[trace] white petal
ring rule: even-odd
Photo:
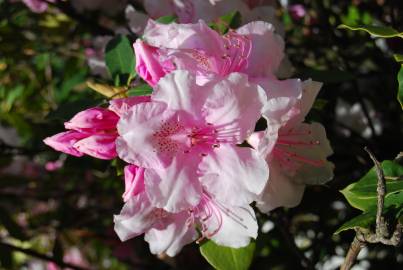
[[[193,156],[189,154],[175,157],[170,165],[161,169],[149,169],[145,171],[145,179],[146,191],[153,205],[159,208],[163,208],[167,211],[176,213],[193,207],[199,203],[202,191],[198,178],[197,169],[197,165],[200,159],[198,156]]]
[[[265,77],[267,78],[254,79],[253,81],[261,86],[265,90],[267,97],[267,101],[263,109],[263,115],[266,119],[269,125],[277,125],[282,126],[289,120],[293,117],[300,113],[300,112],[297,106],[298,103],[302,97],[302,82],[298,79],[278,80],[273,77]]]
[[[169,109],[176,110],[182,110],[192,114],[196,118],[200,117],[201,113],[201,109],[209,90],[196,84],[196,77],[188,72],[183,70],[178,70],[168,74],[161,79],[155,87],[152,97],[152,101],[157,101],[165,103]]]
[[[288,178],[284,173],[275,160],[270,163],[270,176],[269,181],[263,192],[261,197],[256,205],[262,212],[266,213],[278,207],[294,207],[299,204],[302,198],[305,187],[305,184],[295,183]]]
[[[145,232],[152,227],[152,226],[157,220],[157,216],[153,214],[155,209],[150,203],[145,193],[141,193],[137,196],[133,197],[128,201],[124,205],[119,215],[114,215],[114,229],[121,241],[125,241],[129,239],[137,236]]]
[[[149,244],[151,253],[156,254],[166,253],[167,255],[172,257],[178,254],[184,245],[188,244],[192,242],[197,238],[197,234],[195,228],[185,223],[190,216],[186,212],[182,212],[177,214],[174,214],[164,220],[166,226],[161,228],[153,228],[148,231],[145,235],[145,239]]]
[[[306,163],[297,170],[297,174],[295,175],[294,182],[307,184],[316,185],[322,184],[327,182],[333,178],[333,174],[334,166],[331,162],[327,161],[327,157],[331,155],[333,151],[327,138],[326,137],[326,132],[324,128],[321,124],[317,123],[310,124],[301,124],[305,129],[309,129],[311,133],[309,137],[309,141],[316,141],[319,143],[307,151],[300,148],[301,149],[296,149],[296,153],[309,159],[314,160],[320,160],[323,162],[321,166],[313,166],[308,163]]]
[[[193,24],[176,24],[178,23],[163,24],[150,20],[149,20],[144,33],[144,40],[151,45],[155,47],[173,49],[194,49],[203,51],[209,55],[223,55],[224,51],[224,44],[220,35],[206,25],[203,21]]]
[[[153,136],[156,132],[160,131],[161,127],[164,123],[177,122],[179,116],[173,110],[168,110],[165,104],[157,102],[150,102],[148,103],[143,103],[133,106],[119,121],[117,127],[119,136],[116,141],[116,146],[119,157],[127,162],[131,164],[135,164],[141,167],[148,168],[165,167],[171,160],[175,153],[174,151],[158,151],[158,140]]]
[[[207,98],[206,102],[203,108],[205,110],[207,122],[212,123],[215,127],[219,127],[219,132],[230,133],[234,136],[238,143],[242,143],[246,138],[249,135],[253,132],[256,121],[260,118],[262,109],[266,100],[266,96],[262,88],[255,84],[248,82],[248,78],[245,74],[235,73],[231,73],[227,78],[222,80],[217,83],[215,82],[211,93]]]
[[[268,179],[269,173],[266,161],[259,154],[259,153],[251,148],[225,145],[221,146],[205,157],[202,161],[199,168],[201,176],[200,180],[205,189],[217,199],[223,202],[233,205],[247,205],[256,199],[257,195],[261,193]]]
[[[300,114],[296,117],[293,118],[290,123],[292,125],[296,123],[302,122],[311,109],[318,94],[323,84],[324,83],[313,81],[310,79],[303,82],[302,91],[302,96],[300,101],[297,105],[300,111]]]
[[[237,30],[237,33],[248,36],[252,41],[252,46],[251,53],[248,60],[248,66],[242,71],[253,77],[262,77],[274,74],[277,70],[284,56],[284,41],[279,35],[275,34],[273,25],[262,21],[257,21],[246,24]]]
[[[246,246],[250,243],[251,238],[256,239],[258,230],[257,220],[253,209],[248,205],[241,207],[233,207],[217,203],[218,210],[222,218],[221,225],[217,218],[211,217],[204,221],[204,222],[210,233],[212,233],[211,239],[219,245],[235,248],[238,248]],[[216,228],[220,228],[219,230],[215,232]]]

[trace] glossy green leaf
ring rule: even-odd
[[[338,234],[343,231],[351,229],[362,228],[370,228],[371,225],[375,223],[376,217],[376,210],[368,212],[364,213],[363,213],[356,217],[346,222],[336,230],[334,234]]]
[[[177,18],[177,16],[167,15],[169,16],[163,16],[157,19],[156,21],[162,24],[169,24],[175,22],[176,22]]]
[[[403,65],[401,65],[400,71],[399,71],[397,76],[398,84],[398,91],[397,98],[403,110]]]
[[[138,86],[137,86],[128,90],[127,93],[128,96],[142,96],[149,95],[151,94],[153,90],[152,87],[147,84],[143,84]]]
[[[376,37],[388,38],[392,38],[397,37],[403,38],[403,32],[399,32],[394,29],[390,27],[383,26],[367,25],[357,26],[353,26],[342,24],[337,27],[340,29],[346,29],[356,31],[364,31]]]
[[[351,184],[341,191],[341,192],[352,206],[363,211],[367,210],[376,205],[377,199],[377,175],[374,167],[358,181]],[[403,190],[403,180],[399,179],[403,174],[403,166],[394,161],[385,160],[381,163],[386,179],[386,187],[385,206],[394,205],[399,206],[403,205],[403,196],[400,195]]]
[[[130,81],[130,79],[134,77],[135,73],[135,60],[134,51],[132,47],[131,43],[127,37],[122,35],[118,35],[109,42],[106,47],[105,52],[105,61],[109,71],[116,85],[124,85],[125,83]]]
[[[209,240],[201,244],[200,249],[202,255],[215,269],[220,270],[244,270],[248,269],[251,264],[254,255],[255,247],[255,242],[251,242],[248,246],[241,248],[235,249],[233,248],[220,246],[210,240]]]
[[[376,225],[376,219],[377,207],[375,206],[370,209],[346,222],[336,230],[334,234],[337,234],[343,231],[359,228],[366,229],[374,229]],[[399,219],[400,216],[403,208],[397,208],[393,206],[386,206],[383,211],[383,215],[388,218]]]

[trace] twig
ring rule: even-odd
[[[11,250],[21,252],[27,255],[38,258],[43,260],[52,262],[63,268],[70,268],[74,270],[90,270],[87,268],[85,268],[59,260],[53,257],[43,254],[31,249],[23,248],[7,243],[3,242],[0,242],[0,246],[2,246]]]
[[[376,226],[376,235],[379,236],[386,237],[388,236],[387,227],[385,223],[385,220],[383,216],[384,202],[384,198],[386,194],[386,184],[383,170],[379,162],[371,151],[366,147],[364,149],[368,154],[374,163],[378,181],[377,182],[377,203]]]
[[[350,246],[349,250],[348,251],[344,262],[340,269],[341,270],[348,270],[353,266],[356,259],[362,248],[366,246],[365,242],[360,241],[357,237],[354,237],[354,239]]]
[[[360,228],[356,228],[356,235],[350,247],[343,264],[340,269],[343,270],[349,270],[353,265],[360,251],[365,245],[367,243],[381,243],[387,245],[398,246],[401,244],[403,232],[403,225],[397,221],[394,231],[390,234],[388,227],[388,223],[383,215],[384,205],[384,201],[386,193],[386,182],[383,170],[379,162],[371,151],[366,146],[364,150],[368,153],[374,164],[377,177],[377,202],[376,223],[375,232],[371,232],[371,230]]]

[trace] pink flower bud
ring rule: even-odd
[[[117,156],[115,142],[117,135],[113,134],[95,134],[90,136],[75,143],[74,146],[79,152],[89,155],[96,158],[103,159],[112,159]]]
[[[89,136],[89,134],[87,133],[83,133],[76,131],[66,131],[68,132],[63,132],[44,139],[44,143],[58,151],[75,156],[80,157],[84,155],[74,147],[74,144],[80,140]]]
[[[144,191],[144,168],[139,167],[135,165],[128,165],[124,167],[125,185],[125,191],[122,196],[124,201],[125,202],[126,202],[132,197],[137,195],[143,191]]]
[[[136,71],[140,77],[152,86],[154,86],[159,80],[162,76],[163,77],[166,73],[163,66],[160,60],[159,62],[157,49],[148,45],[144,42],[138,39],[133,46],[135,51],[136,59]]]
[[[96,107],[94,108],[91,108],[78,113],[69,121],[65,123],[65,129],[71,129],[81,131],[85,131],[93,133],[98,131],[102,131],[110,129],[115,129],[119,118],[115,113],[107,109]]]

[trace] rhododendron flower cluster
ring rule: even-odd
[[[242,17],[244,23],[260,20],[268,21],[276,27],[278,33],[283,34],[283,26],[275,15],[276,1],[270,0],[167,0],[163,1],[155,0],[142,0],[146,14],[137,10],[133,6],[128,5],[125,12],[131,29],[134,33],[141,34],[146,26],[148,19],[156,19],[165,16],[175,16],[178,23],[195,23],[201,20],[207,22],[211,22],[234,11],[239,11]]]
[[[236,248],[247,246],[251,239],[257,237],[258,226],[252,202],[265,214],[276,207],[295,207],[301,200],[305,186],[309,184],[322,184],[332,178],[333,166],[327,159],[332,152],[323,127],[318,123],[308,123],[305,119],[321,87],[321,83],[308,80],[293,79],[279,80],[276,75],[284,60],[284,42],[270,23],[255,21],[221,35],[201,20],[193,24],[161,24],[150,19],[141,38],[134,43],[137,74],[153,88],[152,95],[111,100],[108,108],[92,108],[79,113],[65,124],[67,131],[45,139],[46,143],[57,150],[76,156],[87,154],[100,159],[119,158],[127,164],[124,170],[125,190],[122,196],[125,203],[120,214],[114,217],[115,231],[122,241],[144,234],[152,252],[156,254],[164,253],[175,256],[183,246],[196,240],[210,239],[220,245]],[[255,130],[256,123],[262,119],[267,125],[259,131]]]

